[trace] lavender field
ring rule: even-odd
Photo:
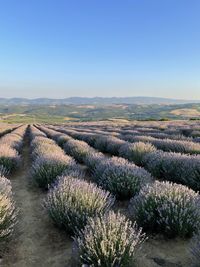
[[[191,267],[200,266],[200,123],[196,121],[136,122],[92,122],[84,123],[17,125],[0,124],[0,266],[6,267],[10,266],[23,267],[43,266],[126,267],[134,266],[141,267]]]

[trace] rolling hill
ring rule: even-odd
[[[157,104],[166,105],[179,104],[196,103],[200,103],[200,100],[187,100],[173,99],[167,98],[151,97],[147,97],[139,96],[137,97],[91,97],[93,98],[85,97],[73,97],[61,99],[39,98],[35,99],[19,98],[0,98],[0,105],[48,105],[100,105],[121,104],[127,104],[148,105]]]

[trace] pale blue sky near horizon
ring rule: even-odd
[[[127,0],[123,1],[115,0],[76,0],[72,1],[68,0],[0,0],[0,97],[24,97],[33,98],[40,97],[61,98],[75,96],[91,97],[96,96],[152,96],[185,99],[200,99],[200,0],[169,0],[165,1],[155,0]]]

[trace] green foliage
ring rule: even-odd
[[[78,230],[82,229],[86,224],[88,219],[97,215],[103,214],[109,211],[114,202],[114,198],[107,192],[98,187],[94,184],[88,182],[81,179],[74,178],[73,175],[77,176],[77,173],[69,172],[67,176],[60,177],[56,183],[49,191],[45,201],[45,206],[50,216],[58,227],[62,228],[68,232],[74,234]]]
[[[17,105],[9,105],[11,106],[0,105],[0,112],[4,122],[15,123],[62,123],[70,121],[92,121],[114,119],[139,120],[150,120],[148,121],[159,120],[164,121],[174,119],[188,119],[188,117],[182,117],[178,115],[171,114],[171,111],[177,109],[186,108],[199,110],[200,104],[191,104],[169,105],[147,105],[125,104],[126,108],[123,107],[123,105],[114,105],[110,103],[106,105],[104,104],[94,104],[92,108],[87,105],[57,105],[53,106],[49,105],[31,105],[27,106]],[[4,115],[8,115],[4,119]]]
[[[2,176],[0,176],[0,241],[4,241],[6,239],[12,234],[16,221],[17,212],[15,206],[15,202],[14,204],[12,193],[11,184],[9,180]]]
[[[112,211],[105,215],[90,219],[84,230],[79,232],[79,237],[75,238],[74,251],[73,249],[74,254],[73,255],[76,262],[78,266],[109,267],[124,267],[133,266],[136,253],[138,249],[144,241],[146,237],[142,233],[141,229],[138,229],[135,223],[131,223],[125,216],[120,214],[121,213],[116,214]]]
[[[145,229],[154,232],[158,232],[170,237],[175,237],[177,236],[185,238],[186,237],[191,237],[199,229],[200,225],[200,198],[199,194],[185,186],[173,183],[156,181],[155,183],[146,186],[142,188],[138,195],[132,198],[130,202],[129,208],[132,219],[137,221],[137,223]]]

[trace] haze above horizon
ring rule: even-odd
[[[0,18],[0,97],[51,98],[65,98],[74,96],[91,97],[113,97],[145,96],[195,100],[200,99],[200,15],[200,2],[196,0],[191,1],[181,0],[174,1],[144,0],[140,1],[132,0],[123,1],[115,0],[106,1],[78,0],[73,1],[57,0],[32,0],[28,1],[22,0],[1,1]]]

